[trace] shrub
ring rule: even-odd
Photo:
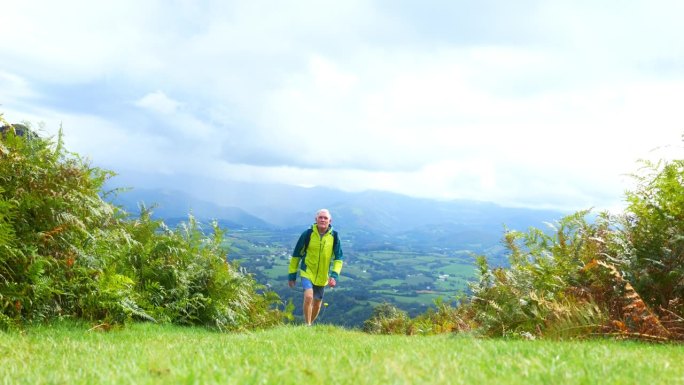
[[[103,201],[98,194],[104,181],[111,173],[92,167],[77,156],[64,151],[60,136],[57,143],[35,137],[28,139],[8,131],[3,137],[0,165],[0,180],[4,189],[0,192],[0,201],[5,208],[3,228],[12,227],[2,232],[10,235],[10,240],[5,236],[0,264],[2,312],[11,318],[37,320],[68,314],[78,313],[77,302],[70,300],[86,293],[72,291],[80,282],[91,280],[91,272],[74,267],[77,260],[88,253],[88,248],[97,236],[93,230],[110,226],[115,218],[116,209]]]
[[[622,222],[624,242],[619,265],[626,271],[625,278],[632,283],[635,289],[650,306],[668,308],[679,299],[684,298],[684,159],[669,162],[662,161],[657,163],[644,162],[640,173],[633,176],[639,181],[636,190],[627,193],[628,208]],[[678,305],[671,309],[682,315],[682,304],[680,300]]]
[[[459,306],[461,300],[457,299],[452,302],[444,302],[440,297],[434,303],[435,307],[427,310],[424,314],[420,315],[413,319],[407,333],[412,334],[430,335],[446,333],[471,331],[475,325],[471,322],[472,316],[466,307]]]
[[[274,293],[266,290],[228,261],[222,247],[223,231],[214,223],[212,236],[208,237],[193,217],[172,231],[161,221],[151,219],[151,212],[143,207],[137,219],[104,200],[102,186],[113,173],[92,166],[77,155],[63,149],[61,130],[56,143],[33,135],[16,136],[10,126],[5,126],[0,144],[0,312],[0,327],[7,328],[19,323],[47,320],[57,317],[75,317],[108,324],[139,320],[206,325],[225,330],[265,327],[280,323],[284,314],[276,308],[280,298]],[[24,126],[23,133],[32,132],[29,127]]]
[[[600,285],[596,285],[598,272],[584,270],[587,264],[598,257],[606,258],[606,236],[611,230],[607,215],[599,216],[594,223],[587,222],[585,218],[589,211],[582,211],[561,219],[554,225],[550,225],[552,232],[546,233],[538,229],[531,229],[526,233],[508,231],[505,236],[505,244],[510,253],[509,257],[510,267],[491,270],[484,257],[478,257],[479,281],[471,286],[473,295],[469,304],[482,331],[487,335],[499,336],[532,335],[542,336],[547,329],[559,330],[556,321],[566,328],[586,326],[586,320],[576,315],[592,302]],[[606,310],[599,306],[590,308],[597,312],[599,320]],[[572,325],[572,320],[577,320],[579,325]],[[605,298],[605,293],[599,294]]]
[[[479,281],[472,286],[473,295],[469,304],[481,331],[488,335],[501,336],[527,335],[553,337],[575,337],[595,334],[609,334],[624,338],[634,338],[663,341],[684,339],[684,317],[682,299],[684,288],[684,160],[656,163],[644,162],[645,167],[637,177],[638,189],[627,193],[628,208],[625,214],[613,216],[603,212],[590,223],[583,219],[588,212],[580,212],[562,219],[550,235],[533,228],[527,233],[508,232],[505,237],[511,268],[489,269],[484,256],[478,260]]]
[[[388,303],[384,303],[375,307],[370,318],[364,322],[363,330],[368,333],[373,334],[408,334],[410,323],[410,319],[407,313]]]

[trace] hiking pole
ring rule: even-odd
[[[322,307],[323,305],[323,308],[320,313],[318,319],[320,321],[322,320],[326,312],[327,307],[328,309],[329,303],[327,302],[323,302]],[[330,290],[331,290],[330,297],[332,297],[332,293],[334,293],[334,286],[332,286]]]
[[[318,321],[320,321],[324,318],[325,312],[328,306],[329,306],[328,302],[325,302],[322,304],[323,308],[318,318]]]

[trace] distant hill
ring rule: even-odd
[[[217,220],[222,227],[235,228],[246,228],[269,229],[274,226],[259,218],[250,214],[239,208],[222,206],[196,198],[178,190],[154,189],[134,189],[119,193],[111,202],[123,208],[130,213],[135,214],[139,213],[140,203],[153,210],[153,217],[163,219],[169,224],[173,224],[187,220],[190,213],[201,221]]]
[[[552,222],[568,214],[558,211],[503,207],[492,203],[461,200],[443,201],[416,198],[388,192],[372,191],[354,193],[324,188],[307,188],[282,185],[243,183],[221,188],[215,202],[199,198],[192,194],[169,188],[149,189],[135,189],[119,194],[113,201],[135,214],[140,201],[149,206],[155,203],[154,215],[172,222],[186,218],[189,212],[201,220],[217,219],[224,227],[273,230],[298,231],[314,222],[315,211],[322,207],[329,208],[333,215],[333,225],[338,229],[359,248],[389,243],[412,250],[442,248],[482,251],[500,243],[505,226],[511,229],[525,230],[531,226],[543,228],[545,222]]]
[[[533,227],[544,227],[544,222],[552,222],[563,217],[565,213],[554,211],[504,207],[489,203],[462,200],[456,201],[441,201],[415,198],[385,192],[370,191],[361,193],[349,194],[346,199],[330,205],[336,225],[343,230],[348,229],[356,239],[356,247],[360,249],[365,244],[372,248],[378,242],[389,243],[406,250],[460,249],[483,252],[499,245],[505,228],[523,230]]]

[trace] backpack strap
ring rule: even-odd
[[[305,253],[308,248],[313,231],[312,227],[307,230],[307,236],[306,234],[305,241],[303,250]]]

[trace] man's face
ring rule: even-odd
[[[317,227],[321,230],[327,229],[331,221],[331,218],[329,212],[323,211],[319,213],[318,212],[316,219]]]

